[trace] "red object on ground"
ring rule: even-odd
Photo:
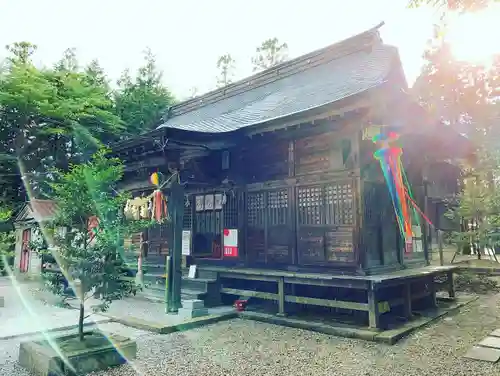
[[[245,310],[247,304],[247,300],[237,300],[234,302],[234,306],[238,312],[241,312]]]

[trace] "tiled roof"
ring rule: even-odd
[[[38,221],[42,221],[52,219],[56,213],[57,207],[55,201],[50,200],[31,199],[29,205],[33,213],[34,218]]]
[[[183,102],[172,107],[164,123],[159,128],[166,127],[192,131],[216,133],[229,132],[308,110],[335,102],[378,86],[385,82],[395,63],[399,64],[397,48],[381,43],[377,27],[351,38],[284,63],[238,82],[196,98]]]

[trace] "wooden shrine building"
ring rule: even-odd
[[[467,147],[465,140],[446,126],[434,122],[410,97],[397,49],[382,42],[377,27],[335,44],[286,62],[227,86],[172,106],[156,131],[115,146],[115,153],[126,162],[126,174],[122,188],[137,196],[152,191],[148,178],[152,172],[178,173],[186,195],[183,222],[183,251],[196,266],[204,282],[212,281],[218,294],[251,296],[278,302],[279,313],[286,313],[288,306],[302,304],[365,312],[371,326],[380,328],[382,315],[400,309],[411,316],[412,304],[434,304],[433,275],[450,270],[428,267],[428,235],[430,226],[423,217],[415,232],[412,252],[405,252],[390,196],[379,163],[373,156],[376,147],[371,136],[387,127],[399,134],[405,168],[416,202],[424,213],[428,208],[426,174],[436,166],[458,157]],[[162,224],[142,235],[148,275],[161,275],[165,255],[169,250],[169,227]],[[434,198],[440,195],[449,182],[432,186]]]

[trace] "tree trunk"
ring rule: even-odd
[[[83,323],[84,325],[84,310],[85,310],[84,306],[84,302],[82,299],[80,302],[79,317],[78,328],[78,332],[79,340],[82,341],[84,340]]]

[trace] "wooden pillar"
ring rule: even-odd
[[[284,283],[284,279],[285,278],[281,277],[278,280],[278,316],[284,316],[286,315],[285,310],[285,298]]]
[[[380,316],[378,304],[377,295],[373,282],[370,282],[370,286],[367,292],[368,294],[369,319],[369,327],[372,329],[380,329]]]
[[[143,264],[144,249],[145,245],[144,232],[146,231],[141,231],[139,236],[140,240],[138,255],[137,260],[137,266],[136,281],[135,279],[136,284],[140,286],[144,286]]]
[[[450,298],[455,298],[455,289],[453,275],[453,271],[451,270],[446,273],[447,275],[448,293]]]
[[[171,305],[169,308],[169,312],[176,313],[180,307],[181,309],[181,294],[182,272],[181,268],[182,258],[182,228],[184,209],[184,190],[182,185],[180,185],[175,179],[170,188],[170,198],[169,202],[171,211],[172,227],[173,231],[172,232],[173,240],[171,249],[172,263],[172,274],[170,288],[172,299]]]
[[[413,316],[412,311],[412,304],[411,287],[411,283],[408,282],[403,285],[403,293],[404,311],[404,315],[408,320],[412,319]]]
[[[440,261],[440,266],[443,266],[444,264],[444,260],[443,241],[443,234],[441,230],[437,230],[438,244],[439,257]]]
[[[437,306],[436,293],[436,286],[435,279],[434,281],[435,276],[433,273],[429,278],[428,283],[430,296],[429,298],[431,307],[435,307]]]
[[[420,218],[423,222],[420,227],[421,227],[422,234],[421,234],[423,250],[424,251],[425,259],[428,265],[430,264],[429,249],[429,236],[428,238],[429,228],[430,228],[426,218]],[[421,209],[427,218],[429,214],[428,211],[428,199],[427,194],[428,196],[427,190],[428,186],[422,170],[420,170],[420,176],[421,182],[420,190],[421,194],[420,199],[420,205]]]
[[[172,257],[169,255],[165,255],[165,274],[164,272],[165,278],[165,313],[167,313],[171,312],[172,304],[172,286],[171,288],[172,282],[171,284],[172,276]]]

